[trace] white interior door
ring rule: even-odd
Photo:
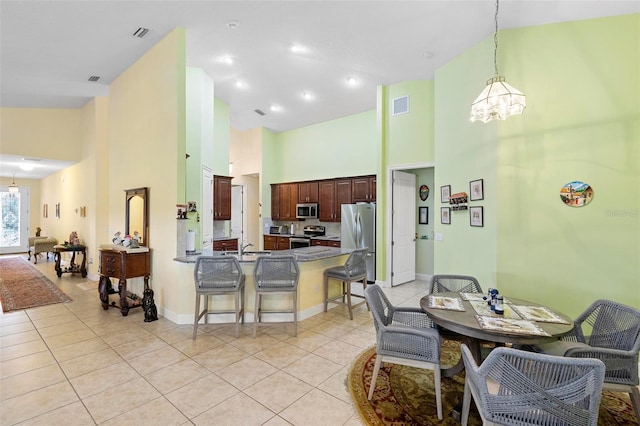
[[[238,238],[239,244],[246,240],[244,237],[244,185],[232,185],[231,204],[232,210],[231,214],[230,233],[231,238]]]
[[[203,250],[212,250],[213,230],[213,175],[212,171],[206,168],[203,168],[202,177],[202,205],[201,212],[202,234],[202,246]]]
[[[412,174],[393,170],[392,195],[392,258],[391,285],[393,286],[415,280],[415,262],[416,240],[415,236],[416,226],[416,177]]]

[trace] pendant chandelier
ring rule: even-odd
[[[486,123],[495,119],[504,120],[516,114],[521,114],[526,106],[525,95],[517,89],[506,83],[504,77],[499,75],[497,63],[498,39],[498,20],[499,0],[496,0],[495,19],[494,48],[494,62],[495,76],[487,81],[487,85],[481,93],[472,104],[470,118],[471,122],[478,121]]]
[[[14,194],[19,192],[19,188],[18,187],[15,183],[15,175],[13,175],[12,183],[8,186],[9,193]]]

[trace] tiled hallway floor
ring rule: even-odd
[[[56,277],[53,261],[41,260],[36,266],[74,300],[69,302],[0,315],[0,424],[4,426],[19,424],[40,425],[148,424],[165,425],[363,425],[352,404],[345,382],[351,363],[358,354],[375,343],[375,333],[370,314],[363,305],[357,308],[352,322],[342,306],[299,322],[298,337],[292,337],[288,326],[259,328],[257,339],[252,337],[252,324],[243,325],[240,338],[235,338],[233,325],[200,326],[197,341],[191,339],[192,325],[177,325],[163,318],[146,324],[142,309],[134,309],[124,318],[117,309],[102,310],[95,281],[64,273],[62,278]],[[391,302],[397,305],[418,306],[427,284],[418,281],[386,290]]]

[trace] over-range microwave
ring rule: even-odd
[[[318,207],[317,203],[300,203],[296,205],[296,218],[301,219],[317,219]]]

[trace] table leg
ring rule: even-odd
[[[108,310],[109,306],[109,293],[110,295],[109,288],[111,283],[109,277],[105,276],[101,276],[99,280],[99,286],[98,290],[103,310]]]
[[[62,270],[60,266],[61,258],[61,253],[57,251],[54,254],[54,256],[56,260],[55,269],[58,277],[60,278],[62,275]]]
[[[80,271],[81,271],[81,275],[83,278],[87,276],[86,261],[86,249],[84,249],[83,251],[82,249],[83,258]]]
[[[120,297],[120,302],[121,312],[122,316],[126,316],[128,315],[129,307],[127,300],[126,279],[120,279],[119,283]]]

